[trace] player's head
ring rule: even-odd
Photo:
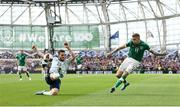
[[[140,35],[137,33],[136,33],[132,35],[132,40],[134,44],[138,44],[140,41]]]
[[[23,53],[23,49],[21,49],[20,51],[21,55]]]
[[[58,56],[61,61],[64,61],[65,59],[65,50],[59,50],[58,52]]]
[[[35,51],[37,50],[37,47],[34,45],[32,45],[32,50]]]

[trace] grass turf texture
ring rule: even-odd
[[[120,87],[112,94],[109,93],[109,89],[113,86],[117,79],[112,75],[82,75],[78,78],[77,75],[67,75],[62,81],[61,90],[59,96],[38,96],[33,94],[37,91],[49,89],[42,77],[42,75],[34,74],[31,81],[28,80],[24,74],[23,76],[23,80],[19,81],[18,75],[7,75],[0,75],[0,106],[28,105],[37,106],[51,105],[56,106],[85,106],[141,106],[165,106],[163,105],[170,106],[176,106],[180,105],[180,75],[156,75],[150,74],[152,75],[140,74],[133,74],[128,77],[128,81],[132,84],[124,91],[120,91]]]

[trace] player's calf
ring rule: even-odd
[[[29,79],[30,81],[31,79],[31,78],[28,71],[25,71],[27,76]]]
[[[117,87],[118,87],[122,84],[121,83],[125,82],[126,76],[127,75],[123,75],[121,78],[116,81],[115,85],[111,88],[110,93],[113,93]],[[126,87],[125,86],[125,88],[126,88]]]
[[[20,78],[21,81],[22,79],[21,71],[18,71],[18,74]]]

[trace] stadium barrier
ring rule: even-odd
[[[115,73],[111,70],[69,70],[68,69],[67,74],[113,74]],[[152,70],[153,71],[145,70],[143,71],[145,72],[137,71],[133,72],[133,74],[180,74],[180,70],[178,71],[158,71],[160,70],[156,71]],[[15,74],[17,73],[17,69],[7,68],[3,68],[5,69],[0,68],[0,74]],[[41,73],[41,69],[40,68],[38,69],[28,69],[29,72],[34,74]]]
[[[80,70],[76,71],[76,74],[112,74],[112,71],[110,70]]]

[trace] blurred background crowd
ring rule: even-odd
[[[103,51],[79,51],[81,52],[76,52],[81,58],[82,56],[82,66],[80,70],[93,70],[91,71],[100,70],[110,70],[114,72],[116,71],[119,66],[127,56],[127,51],[121,51],[114,55],[110,57],[105,57],[105,52]],[[169,72],[167,71],[171,71],[174,73],[180,71],[180,59],[178,53],[178,51],[171,51],[164,57],[158,57],[148,53],[145,53],[145,54],[140,67],[139,70],[141,70],[141,72],[150,71],[162,71],[165,73]],[[0,69],[1,73],[16,73],[17,71],[17,66],[16,61],[17,61],[15,57],[17,53],[18,52],[5,51],[1,51],[0,56]],[[41,61],[42,59],[38,57],[28,57],[27,60],[27,67],[30,72],[37,73],[41,72]],[[75,60],[70,66],[69,69],[71,72],[75,72],[77,69],[77,65]],[[28,53],[31,53],[27,51],[25,51]],[[69,57],[68,53],[67,56],[68,57]]]

